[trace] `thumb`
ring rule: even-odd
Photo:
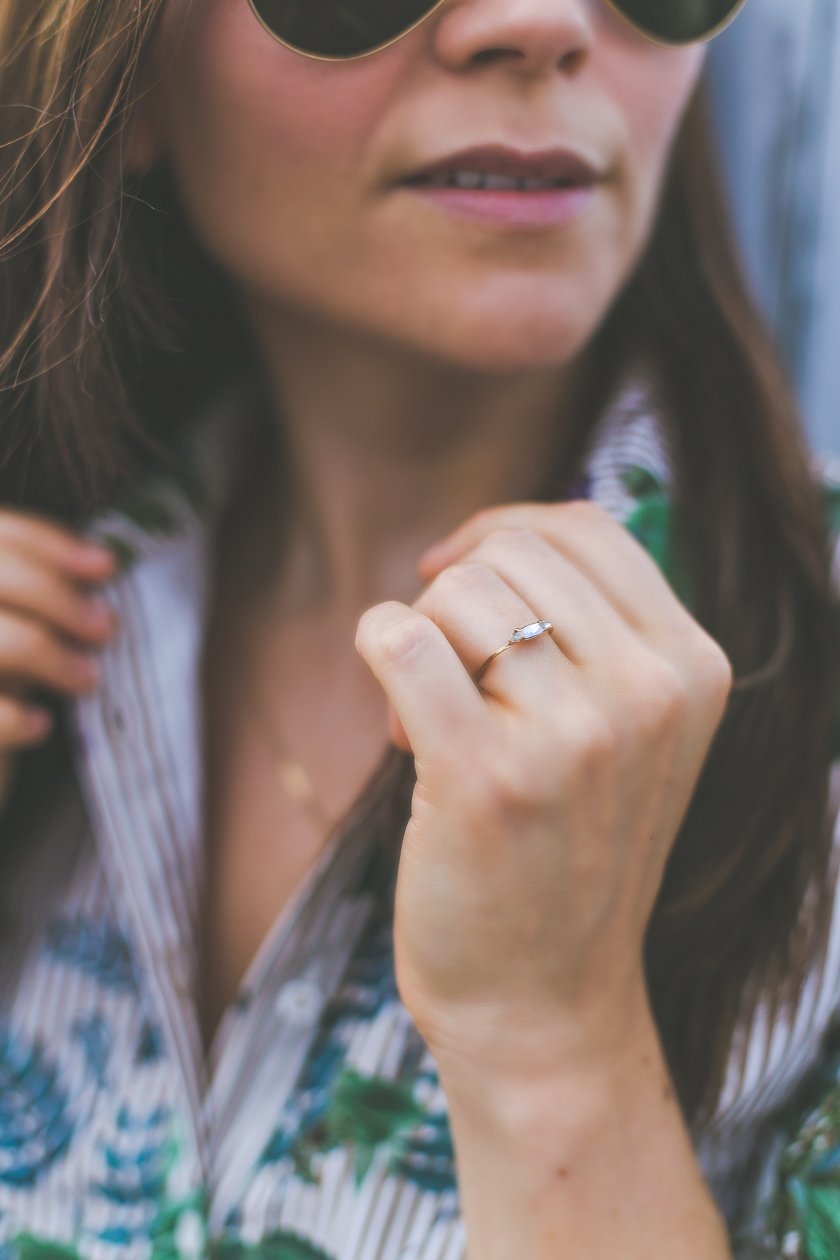
[[[411,752],[412,750],[405,731],[393,707],[389,703],[388,708],[388,732],[390,740],[405,752]]]

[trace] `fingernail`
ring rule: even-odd
[[[91,619],[95,624],[102,625],[109,625],[116,621],[116,614],[106,599],[100,595],[94,595],[87,598],[87,606]]]
[[[49,710],[33,707],[27,708],[27,724],[32,735],[36,737],[45,735],[51,729],[53,722],[52,714]]]
[[[91,682],[98,682],[101,674],[101,668],[97,659],[84,653],[75,653],[73,659],[74,668],[79,678],[83,680],[88,680]]]
[[[105,544],[101,544],[86,540],[81,540],[79,546],[81,553],[87,558],[94,560],[106,560],[110,561],[114,559],[113,553]]]

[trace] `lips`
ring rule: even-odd
[[[564,148],[546,149],[529,153],[500,144],[463,149],[427,163],[404,177],[401,182],[411,184],[422,184],[437,176],[453,175],[457,172],[471,172],[500,175],[520,179],[556,180],[575,185],[588,186],[603,178],[604,170],[580,152]]]

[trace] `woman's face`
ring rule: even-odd
[[[247,300],[267,312],[303,312],[413,347],[422,353],[492,372],[565,363],[588,341],[630,275],[652,227],[669,149],[704,60],[706,45],[664,49],[631,30],[600,0],[446,0],[430,17],[392,46],[345,63],[309,59],[281,45],[257,21],[246,0],[167,0],[152,57],[160,80],[137,117],[127,162],[136,171],[167,150],[187,215],[201,243],[232,277]],[[396,182],[423,164],[466,147],[493,143],[530,151],[558,146],[584,151],[606,171],[586,210],[566,224],[523,229],[456,216]]]

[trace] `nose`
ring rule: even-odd
[[[558,67],[571,72],[586,58],[594,39],[591,5],[587,0],[451,0],[441,6],[434,18],[431,36],[437,58],[450,69],[462,70],[473,63],[504,62],[524,76],[537,76]]]

